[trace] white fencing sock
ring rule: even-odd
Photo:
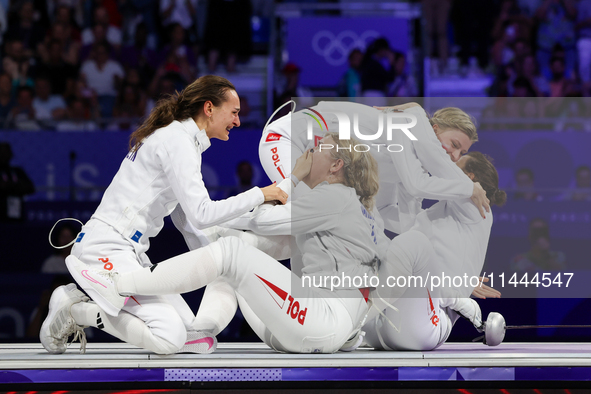
[[[219,243],[213,243],[208,246],[185,253],[148,267],[133,271],[119,274],[117,282],[117,290],[122,295],[160,295],[186,293],[201,288],[216,279],[223,271],[223,254]]]
[[[78,325],[95,327],[102,330],[127,343],[149,350],[158,354],[170,354],[178,352],[179,348],[168,341],[153,334],[144,321],[133,315],[125,311],[121,311],[117,317],[110,316],[106,313],[96,304],[92,302],[82,302],[73,305],[71,309],[72,316]]]
[[[236,313],[237,307],[237,301],[235,292],[232,286],[222,278],[218,278],[209,284],[207,286],[201,302],[199,308],[198,312],[192,325],[193,329],[200,331],[207,331],[217,336],[230,322]]]

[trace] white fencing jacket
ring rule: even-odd
[[[393,130],[391,140],[387,139],[386,127],[387,122],[385,113],[370,106],[351,102],[335,101],[321,101],[314,107],[289,114],[270,124],[266,130],[282,135],[290,141],[295,151],[303,152],[315,143],[306,135],[310,123],[314,138],[322,137],[328,131],[339,132],[339,121],[337,113],[345,113],[349,119],[351,136],[355,136],[353,126],[357,125],[360,133],[364,135],[375,135],[378,129],[381,116],[383,131],[381,138],[359,142],[369,145],[376,144],[380,145],[379,153],[376,147],[372,147],[371,151],[379,166],[380,189],[376,198],[376,205],[384,221],[385,228],[396,233],[401,233],[410,229],[421,210],[422,199],[445,200],[459,200],[471,197],[474,184],[450,159],[438,140],[428,119],[425,110],[418,106],[407,109],[403,113],[412,114],[417,118],[417,124],[408,130],[418,139],[412,142],[401,130]],[[386,146],[399,144],[404,148],[401,152],[388,152]],[[408,123],[410,119],[396,119],[395,123]],[[298,157],[292,157],[293,165]],[[315,116],[319,121],[314,120],[311,115]],[[354,122],[355,116],[358,116],[358,121]]]
[[[464,277],[464,275],[478,277],[481,273],[484,263],[493,220],[492,211],[483,219],[475,205],[468,199],[457,201],[440,201],[428,209],[421,212],[417,217],[416,223],[413,229],[423,232],[430,240],[437,256],[436,265],[430,268],[430,275],[455,277],[454,276]],[[470,286],[462,286],[452,289],[446,283],[445,290],[441,295],[445,297],[469,297],[474,288]]]
[[[169,125],[159,129],[145,139],[138,150],[127,155],[104,195],[100,204],[92,218],[100,220],[110,225],[118,232],[129,240],[138,254],[145,252],[149,246],[149,238],[157,235],[163,227],[163,219],[171,213],[179,203],[188,220],[195,228],[205,228],[222,223],[246,213],[265,201],[261,190],[257,187],[225,200],[212,201],[203,182],[201,171],[202,153],[210,146],[210,142],[204,130],[200,130],[192,118],[183,121],[174,121]]]
[[[388,240],[384,235],[378,219],[362,205],[354,189],[341,184],[331,184],[324,182],[307,193],[284,205],[262,205],[249,214],[244,215],[243,220],[233,222],[230,227],[246,227],[256,233],[263,235],[293,235],[301,256],[292,255],[292,268],[297,274],[301,266],[301,275],[320,278],[333,275],[341,277],[345,275],[350,277],[367,275],[367,280],[376,274],[378,261],[376,258],[384,255]],[[337,287],[341,289],[365,287],[345,284]],[[291,180],[286,179],[279,186]]]

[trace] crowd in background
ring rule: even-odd
[[[24,130],[129,130],[152,109],[159,97],[172,93],[200,75],[216,72],[222,63],[229,74],[237,71],[236,64],[252,55],[252,24],[253,8],[272,7],[273,0],[0,0],[0,127]],[[430,59],[429,75],[467,77],[491,75],[494,80],[487,93],[493,97],[572,97],[591,96],[591,0],[413,0],[420,3],[424,36],[415,36],[413,45],[423,45],[425,56]],[[412,97],[421,95],[417,74],[409,69],[408,54],[393,50],[386,39],[380,37],[365,48],[353,49],[348,58],[349,68],[335,89],[335,95],[345,97],[365,96]],[[562,115],[581,116],[589,109],[580,103],[572,104],[560,100],[550,101],[522,100],[518,106],[499,100],[484,113],[490,118],[507,116],[531,118]],[[313,92],[298,84],[299,68],[295,60],[280,67],[283,82],[274,87],[276,106],[293,96],[312,96]],[[336,0],[309,0],[308,2],[340,2]]]
[[[159,97],[182,89],[186,84],[202,74],[215,72],[219,63],[223,63],[229,73],[236,72],[236,62],[251,56],[251,25],[252,5],[250,0],[186,0],[0,0],[0,39],[2,59],[0,66],[0,118],[4,128],[26,130],[55,129],[60,131],[105,129],[128,130],[134,126],[133,122],[149,112]],[[206,57],[206,70],[198,70],[198,56]]]

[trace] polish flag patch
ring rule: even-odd
[[[276,133],[269,133],[265,141],[267,142],[278,141],[282,136]]]

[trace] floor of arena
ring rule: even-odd
[[[221,343],[215,353],[209,355],[181,354],[162,356],[122,343],[89,343],[86,354],[79,354],[79,345],[74,343],[64,355],[49,355],[38,343],[27,344],[0,344],[0,390],[10,388],[83,388],[92,383],[94,387],[148,387],[189,388],[198,383],[201,389],[237,387],[237,383],[283,383],[284,387],[298,387],[297,383],[307,382],[312,388],[322,384],[326,387],[337,387],[328,383],[339,383],[353,389],[358,384],[373,382],[372,387],[394,387],[398,384],[407,387],[446,387],[569,387],[573,388],[590,387],[591,375],[591,343],[504,343],[497,347],[488,347],[479,343],[449,343],[434,351],[424,352],[381,352],[370,349],[360,349],[350,353],[324,354],[280,354],[259,343]]]

